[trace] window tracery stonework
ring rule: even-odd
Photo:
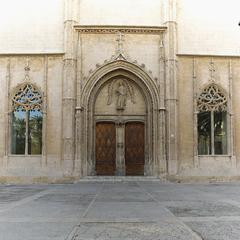
[[[227,111],[227,98],[220,88],[217,85],[213,84],[207,87],[203,90],[198,98],[197,103],[198,110],[201,112],[210,111]]]
[[[34,110],[41,111],[42,107],[42,96],[40,92],[31,84],[25,84],[20,87],[17,90],[14,95],[12,99],[12,106],[14,111],[29,111]]]

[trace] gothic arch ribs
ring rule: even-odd
[[[162,157],[158,154],[160,144],[166,144],[160,141],[161,137],[157,136],[160,134],[158,130],[159,118],[159,104],[160,100],[157,91],[157,84],[150,76],[139,67],[124,60],[116,60],[101,67],[90,76],[83,88],[81,99],[82,106],[77,107],[81,113],[81,125],[82,129],[80,138],[76,133],[76,146],[80,149],[75,152],[81,154],[82,158],[76,155],[76,159],[82,159],[82,163],[78,165],[82,167],[81,172],[85,175],[95,175],[95,154],[94,150],[95,146],[95,127],[96,119],[94,115],[94,110],[96,98],[102,86],[112,79],[118,77],[126,80],[125,86],[130,96],[131,101],[134,102],[134,92],[132,88],[132,84],[127,83],[131,82],[139,88],[146,104],[146,115],[145,119],[146,127],[146,140],[145,163],[145,168],[144,175],[159,175],[159,164],[164,160],[159,158]],[[160,147],[164,149],[164,146]]]

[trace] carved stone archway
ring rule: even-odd
[[[129,98],[128,101],[133,103],[135,101],[132,86],[141,94],[146,106],[145,115],[136,119],[134,116],[127,119],[123,117],[123,123],[131,121],[145,122],[145,145],[145,164],[144,175],[155,176],[160,175],[161,169],[166,169],[166,159],[160,154],[160,150],[165,148],[165,141],[163,137],[160,137],[162,129],[160,126],[163,119],[160,119],[159,108],[159,102],[160,100],[157,91],[157,86],[153,79],[139,67],[124,60],[117,60],[101,67],[94,72],[93,73],[88,80],[82,91],[81,100],[82,106],[77,107],[79,114],[79,121],[76,121],[76,160],[76,164],[80,169],[79,170],[83,176],[90,175],[95,175],[95,125],[98,120],[95,115],[95,105],[97,96],[103,87],[108,85],[108,89],[111,88],[114,81],[121,89],[121,84],[126,90]],[[122,99],[116,108],[116,112],[120,112],[125,108],[126,100]],[[108,104],[112,101],[111,96],[108,96],[107,100]],[[102,120],[107,121],[112,119],[103,119]],[[117,122],[115,118],[113,122]],[[114,91],[116,94],[116,88]]]

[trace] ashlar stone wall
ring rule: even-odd
[[[38,181],[42,181],[46,178],[52,179],[52,181],[62,175],[61,158],[61,147],[62,103],[62,55],[8,55],[0,57],[0,77],[1,81],[0,106],[0,165],[0,182],[11,181],[17,182],[26,181]],[[11,138],[10,134],[11,130],[11,96],[18,85],[24,83],[31,83],[38,87],[38,88],[43,94],[43,144],[42,155],[15,155],[11,154]],[[28,71],[29,79],[26,76],[26,67],[27,65],[31,71]]]
[[[216,177],[220,179],[224,176],[227,177],[238,177],[240,172],[239,165],[240,157],[238,149],[239,149],[239,106],[239,93],[238,95],[240,78],[239,71],[240,59],[232,57],[194,56],[178,56],[178,86],[179,108],[178,123],[179,121],[179,173],[182,177],[187,176]],[[226,92],[228,103],[227,132],[228,136],[228,151],[227,155],[203,156],[198,155],[197,146],[197,116],[198,110],[196,106],[197,99],[203,88],[212,83],[216,84]]]

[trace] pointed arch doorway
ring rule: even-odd
[[[132,80],[120,75],[109,80],[100,87],[95,100],[94,109],[95,135],[95,171],[96,175],[144,175],[145,155],[145,137],[146,107],[145,99],[141,90]]]
[[[96,124],[95,153],[95,160],[96,164],[95,167],[96,175],[112,176],[116,175],[139,176],[144,175],[144,171],[145,157],[144,153],[145,151],[145,143],[144,139],[145,131],[145,124],[142,122],[135,122],[127,122],[120,126],[113,122],[97,122]]]
[[[165,160],[159,152],[164,148],[163,138],[159,135],[163,129],[161,122],[163,118],[159,118],[158,106],[159,102],[156,83],[139,67],[123,60],[117,60],[103,66],[93,73],[87,82],[82,92],[82,107],[81,118],[81,127],[76,127],[77,147],[77,152],[76,159],[79,159],[79,167],[81,167],[82,175],[136,175],[157,176],[159,171],[159,166],[165,169]]]

